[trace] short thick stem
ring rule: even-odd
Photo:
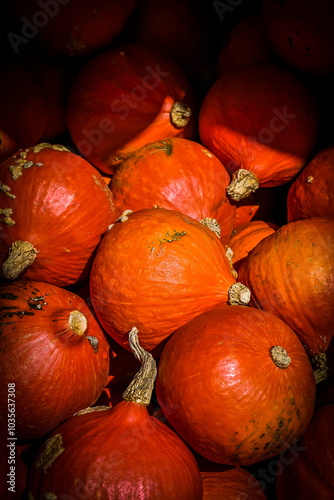
[[[271,357],[275,365],[282,369],[286,369],[289,366],[291,362],[291,358],[289,357],[287,352],[283,347],[279,346],[273,346],[270,351]]]
[[[16,240],[18,241],[13,242],[9,250],[8,256],[2,267],[3,273],[4,276],[9,279],[15,279],[27,268],[32,265],[36,258],[37,251],[32,244],[26,241]]]
[[[138,337],[138,329],[134,326],[129,334],[129,344],[135,356],[142,364],[142,365],[138,373],[136,374],[123,394],[123,399],[135,403],[140,404],[143,406],[148,406],[151,400],[153,390],[157,374],[157,370],[156,363],[152,355],[140,347]]]
[[[249,302],[251,297],[251,293],[249,289],[244,285],[241,283],[237,282],[232,285],[229,289],[228,294],[228,304],[231,305],[248,305]]]
[[[322,353],[317,355],[312,358],[312,364],[314,368],[314,375],[316,384],[317,384],[324,381],[328,378],[329,370],[326,353]]]
[[[256,191],[259,187],[259,182],[255,174],[248,170],[244,169],[239,169],[233,174],[231,184],[225,189],[229,197],[236,201],[240,201],[241,199],[245,198]]]
[[[81,336],[86,332],[88,325],[86,316],[81,312],[77,310],[75,310],[70,313],[69,318],[69,325],[72,331],[76,334],[80,336]]]
[[[174,102],[170,112],[170,120],[173,126],[177,128],[182,128],[186,126],[190,120],[192,112],[191,109],[186,103],[182,102]]]

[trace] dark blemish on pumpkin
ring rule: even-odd
[[[21,311],[17,312],[9,312],[5,313],[2,317],[3,318],[7,317],[11,319],[12,318],[15,316],[21,318],[26,315],[32,316],[35,313],[24,311]]]
[[[4,292],[6,293],[1,293],[0,295],[0,299],[9,300],[14,300],[18,299],[18,296],[17,296],[12,293]]]
[[[2,322],[1,324],[0,322],[0,326],[6,326],[11,324],[15,324],[15,322]]]
[[[167,238],[159,239],[159,243],[162,244],[166,243],[180,240],[181,238],[187,234],[186,231],[178,232],[174,230],[174,233],[172,234],[168,231],[167,230],[166,237]]]
[[[18,309],[18,306],[3,306],[0,308],[0,312],[1,311],[7,310]]]
[[[263,438],[265,435],[265,433],[264,433],[259,436],[261,438]]]
[[[264,449],[265,450],[270,446],[270,442],[267,442],[264,446],[263,450]]]
[[[283,418],[279,421],[278,426],[279,424],[279,428],[281,428],[284,424],[285,419]]]
[[[240,445],[237,445],[236,448],[236,450],[239,450],[240,449]]]
[[[261,449],[259,447],[255,447],[254,446],[253,451],[257,451]]]

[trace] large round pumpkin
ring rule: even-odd
[[[1,426],[7,425],[7,398],[10,386],[15,402],[13,407],[15,436],[25,439],[41,437],[51,432],[59,424],[70,417],[77,411],[94,403],[99,396],[107,380],[109,368],[109,346],[97,322],[82,299],[69,291],[49,284],[31,281],[21,281],[0,286],[0,370],[2,383],[0,392]]]
[[[273,314],[243,306],[214,308],[198,316],[176,331],[167,343],[159,361],[156,391],[159,403],[170,424],[183,439],[197,452],[211,461],[225,464],[244,465],[251,464],[276,455],[297,438],[305,430],[311,419],[315,402],[315,382],[311,364],[301,343],[291,328]]]
[[[333,195],[334,189],[334,146],[328,146],[319,151],[306,166],[293,183],[289,190],[287,200],[287,214],[289,222],[296,220],[313,217],[334,217],[334,199]]]
[[[315,412],[313,420],[301,437],[298,443],[290,451],[289,456],[280,462],[280,473],[277,477],[276,482],[276,492],[277,500],[331,500],[334,496],[334,405],[330,405],[319,409]]]
[[[331,344],[334,332],[332,327],[334,319],[334,286],[333,282],[334,262],[334,218],[315,217],[286,224],[263,240],[251,251],[238,268],[239,279],[249,287],[252,293],[252,305],[275,314],[293,328],[311,355],[323,354],[334,348]]]
[[[113,173],[116,166],[134,151],[147,143],[175,136],[192,137],[194,119],[191,115],[192,93],[186,78],[178,65],[164,54],[147,47],[132,43],[105,51],[89,61],[79,74],[70,93],[67,117],[67,124],[72,138],[77,147],[90,162],[105,173]]]
[[[197,142],[182,138],[171,138],[145,145],[136,151],[118,167],[110,182],[109,186],[113,194],[115,209],[119,216],[126,210],[135,211],[144,208],[150,208],[156,205],[161,207],[178,211],[204,223],[213,223],[217,220],[219,233],[222,241],[226,242],[230,235],[233,228],[235,216],[235,208],[230,203],[225,190],[231,180],[223,164],[209,151]]]
[[[19,151],[0,165],[1,230],[0,249],[1,275],[8,279],[18,278],[27,280],[44,281],[60,286],[67,286],[75,283],[88,275],[94,252],[100,241],[101,236],[115,219],[111,193],[99,172],[85,160],[62,146],[43,143],[33,147]]]
[[[199,131],[202,143],[220,159],[233,176],[232,181],[227,191],[230,197],[236,200],[246,197],[260,186],[267,187],[276,186],[286,183],[302,168],[313,151],[319,134],[319,119],[317,106],[313,95],[302,80],[296,77],[293,73],[272,64],[261,63],[242,67],[230,73],[220,76],[209,90],[201,106],[199,120]]]
[[[182,440],[166,425],[150,415],[146,408],[150,401],[156,375],[155,360],[136,344],[133,349],[136,357],[143,362],[143,366],[124,393],[124,400],[111,409],[104,407],[87,408],[64,423],[50,436],[40,451],[31,470],[28,496],[30,500],[62,498],[86,498],[92,500],[124,499],[129,500],[202,500],[202,485],[199,469],[194,457]]]
[[[141,345],[147,350],[160,349],[162,342],[178,328],[198,314],[219,304],[236,303],[240,301],[246,304],[249,300],[248,290],[235,280],[232,274],[225,247],[214,233],[199,222],[181,213],[161,208],[153,208],[139,210],[125,216],[106,233],[98,249],[93,265],[90,278],[91,301],[98,319],[105,330],[116,340],[123,345],[128,346],[127,334],[135,325],[138,329]]]

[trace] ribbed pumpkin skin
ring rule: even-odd
[[[117,223],[107,232],[98,249],[92,268],[90,280],[91,301],[99,321],[108,334],[124,346],[128,346],[128,333],[134,325],[140,330],[138,334],[142,348],[150,351],[164,340],[178,328],[198,314],[219,304],[226,304],[228,299],[228,290],[235,281],[225,254],[225,247],[214,233],[195,220],[181,213],[160,208],[140,210],[129,215],[125,222]]]
[[[330,405],[317,410],[311,423],[301,437],[296,450],[299,454],[292,452],[288,458],[288,465],[283,463],[282,472],[276,479],[276,490],[277,500],[333,500],[334,494],[334,405]]]
[[[109,368],[108,344],[97,322],[82,299],[67,290],[46,283],[22,281],[0,286],[0,326],[1,330],[0,343],[0,368],[2,384],[0,397],[2,426],[7,422],[7,383],[15,383],[16,417],[16,436],[25,439],[40,437],[52,431],[55,427],[81,409],[93,404],[100,394],[107,380]],[[87,330],[80,336],[71,329],[69,322],[70,312],[79,310],[86,318],[88,325]],[[87,337],[91,336],[98,340],[97,353]]]
[[[240,264],[241,260],[245,258],[252,249],[263,239],[271,234],[278,229],[278,226],[272,223],[261,221],[251,221],[241,225],[234,229],[227,244],[233,251],[233,256],[232,260],[234,268],[237,269]]]
[[[288,193],[287,201],[288,221],[290,222],[306,218],[315,217],[334,217],[334,199],[333,195],[334,189],[334,147],[327,147],[318,152],[298,176],[291,186]]]
[[[126,210],[135,211],[144,208],[150,208],[155,205],[168,209],[179,211],[197,220],[201,220],[207,217],[215,219],[220,223],[221,232],[220,236],[222,241],[226,242],[232,232],[235,216],[235,208],[230,203],[226,193],[226,188],[230,182],[230,177],[225,168],[216,157],[199,143],[183,138],[173,138],[148,144],[138,150],[120,165],[111,180],[109,186],[113,194],[115,208],[119,216]]]
[[[19,279],[49,282],[58,286],[67,286],[75,283],[87,276],[89,271],[94,252],[100,241],[101,236],[115,219],[112,196],[100,173],[84,159],[70,152],[61,146],[43,144],[24,150],[20,150],[0,165],[0,178],[3,185],[0,194],[1,208],[13,211],[7,220],[2,214],[1,223],[0,260],[2,265],[8,256],[9,249],[14,241],[26,241],[32,244],[38,252],[35,261],[21,273]]]
[[[63,452],[54,460],[44,473],[40,465],[42,449],[32,469],[29,487],[33,500],[41,499],[46,492],[54,493],[59,498],[65,498],[65,494],[72,498],[78,498],[80,493],[91,500],[202,500],[202,486],[199,470],[193,455],[179,437],[167,426],[148,414],[147,409],[139,404],[123,401],[114,408],[102,410],[75,416],[58,428],[51,437],[63,448]]]
[[[252,294],[251,305],[272,312],[288,324],[297,334],[311,355],[326,352],[333,336],[334,306],[334,287],[333,283],[334,259],[334,218],[314,218],[292,222],[283,226],[256,246],[238,268],[239,279],[250,288]]]
[[[252,464],[275,455],[284,449],[287,443],[293,443],[306,428],[312,416],[315,399],[315,382],[311,364],[301,343],[292,330],[275,315],[244,306],[214,308],[198,316],[175,332],[168,342],[159,361],[156,391],[159,403],[170,424],[189,446],[209,460],[223,464],[240,465]],[[290,365],[283,369],[275,365],[269,352],[273,346],[283,346],[291,359]]]
[[[113,174],[116,166],[136,150],[148,143],[174,136],[187,137],[193,136],[194,123],[193,117],[185,127],[174,127],[171,122],[170,112],[174,102],[186,102],[190,107],[193,103],[193,95],[187,80],[179,66],[169,59],[166,55],[139,44],[127,44],[104,52],[89,61],[79,74],[70,93],[67,116],[67,125],[74,143],[82,153],[91,163],[104,172]]]
[[[290,180],[303,166],[314,149],[319,134],[319,120],[317,107],[313,96],[302,81],[286,70],[270,64],[261,63],[243,67],[230,73],[220,76],[209,90],[201,106],[199,118],[199,131],[202,143],[220,159],[231,174],[239,169],[247,169],[255,174],[261,186],[268,187],[281,185]]]
[[[239,499],[256,500],[265,500],[265,496],[257,479],[247,471],[238,467],[224,471],[201,472],[201,476],[203,485],[203,500],[235,500]]]

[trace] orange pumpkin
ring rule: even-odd
[[[46,435],[79,410],[94,403],[99,396],[107,380],[109,367],[108,344],[97,322],[82,299],[69,291],[49,284],[32,281],[21,281],[0,286],[0,326],[1,330],[0,345],[0,371],[2,383],[0,394],[0,406],[2,426],[7,422],[7,398],[10,386],[15,397],[14,407],[15,435],[22,439],[32,439]]]
[[[334,189],[334,146],[329,146],[320,150],[312,159],[294,181],[289,190],[287,200],[288,221],[290,222],[301,219],[313,217],[334,217],[334,199],[333,195]]]
[[[315,148],[319,132],[319,117],[318,106],[313,95],[302,80],[287,70],[271,64],[260,63],[242,67],[237,70],[221,76],[208,91],[201,106],[199,118],[199,131],[202,143],[220,159],[233,177],[227,192],[230,197],[238,201],[256,190],[259,186],[270,187],[281,185],[287,182],[300,171]]]
[[[90,278],[91,301],[99,321],[108,334],[124,346],[128,346],[127,333],[134,326],[138,327],[141,345],[148,351],[155,349],[154,354],[161,352],[162,343],[179,327],[198,314],[219,304],[249,303],[249,291],[239,283],[232,274],[225,247],[214,233],[199,222],[181,213],[161,208],[152,208],[139,210],[123,217],[105,235],[98,249],[93,265]]]
[[[219,225],[219,233],[222,241],[226,242],[230,235],[234,225],[235,209],[230,203],[226,195],[226,188],[229,184],[230,178],[225,168],[217,158],[199,143],[184,138],[172,138],[148,144],[137,150],[119,166],[111,180],[109,186],[112,192],[115,209],[119,216],[126,210],[134,211],[155,206],[178,211],[204,223],[214,223],[213,218]]]
[[[237,467],[222,471],[201,471],[201,475],[203,487],[203,500],[234,500],[238,499],[257,500],[265,500],[266,498],[259,483],[254,476],[244,469]]]
[[[217,307],[199,315],[177,330],[169,340],[160,357],[156,387],[158,401],[170,424],[183,439],[198,453],[209,460],[223,464],[244,465],[255,463],[274,456],[296,440],[309,424],[314,410],[316,387],[311,364],[303,346],[291,328],[273,314],[248,307],[237,305],[233,307]]]
[[[187,80],[179,66],[164,54],[142,45],[132,43],[105,51],[89,61],[79,74],[70,93],[67,117],[67,125],[72,138],[77,147],[90,162],[105,173],[114,173],[115,167],[137,149],[148,143],[174,136],[191,138],[194,128],[194,119],[191,115],[193,96]]]
[[[112,196],[100,173],[84,159],[74,154],[63,146],[42,143],[34,147],[19,151],[0,165],[1,230],[0,251],[1,273],[5,278],[44,281],[60,286],[67,286],[75,283],[88,276],[95,251],[103,233],[115,219]]]

